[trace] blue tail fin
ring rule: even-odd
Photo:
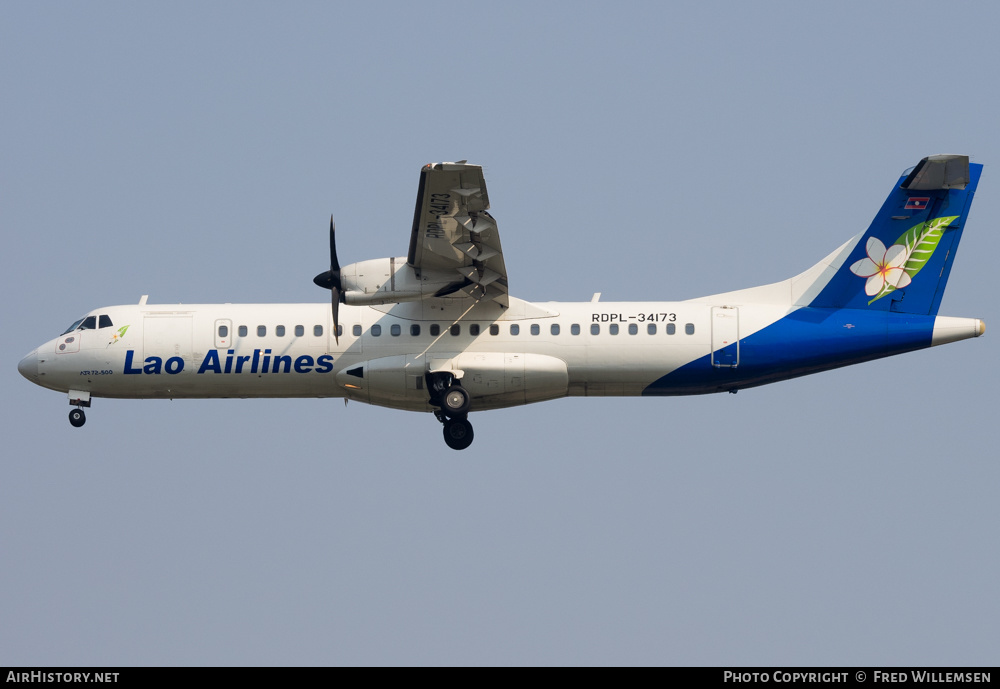
[[[809,305],[820,308],[852,308],[870,310],[890,310],[904,313],[936,315],[939,307],[983,166],[969,163],[968,156],[942,155],[927,157],[900,178],[870,226],[835,275]]]

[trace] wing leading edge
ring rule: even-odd
[[[509,305],[507,275],[496,222],[488,212],[489,202],[482,167],[461,162],[428,164],[421,171],[407,262],[419,275],[424,271],[455,274],[455,282],[440,290],[438,297],[461,291],[478,300],[490,299],[505,307]]]

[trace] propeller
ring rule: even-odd
[[[341,270],[337,255],[335,241],[335,222],[331,215],[329,235],[330,247],[330,269],[316,276],[313,281],[316,285],[331,291],[331,303],[335,340],[339,346],[339,306],[344,300],[343,287],[341,279]]]

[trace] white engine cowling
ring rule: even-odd
[[[406,262],[406,257],[393,257],[362,261],[343,267],[341,273],[345,303],[357,305],[373,305],[417,300],[434,295],[440,290],[462,280],[462,276],[456,272],[452,274],[439,271],[425,271],[418,277],[416,270]]]

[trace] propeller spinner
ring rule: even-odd
[[[329,235],[330,249],[330,269],[316,276],[313,281],[316,285],[331,291],[331,305],[335,340],[339,345],[339,304],[344,301],[343,287],[341,279],[341,270],[336,251],[335,236],[335,223],[331,215]]]

